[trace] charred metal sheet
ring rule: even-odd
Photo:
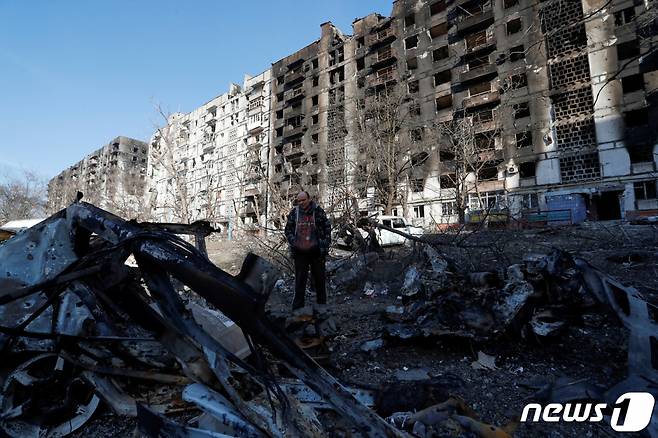
[[[235,409],[229,401],[222,395],[204,385],[198,384],[192,384],[185,388],[183,392],[183,399],[196,404],[205,412],[213,416],[222,428],[214,431],[238,437],[247,438],[261,438],[266,436],[246,421]]]
[[[286,380],[288,381],[281,382],[280,385],[284,391],[295,396],[300,403],[310,405],[317,409],[331,409],[331,406],[322,399],[319,395],[314,392],[307,386],[300,381]],[[357,388],[350,388],[346,388],[352,393],[355,398],[365,406],[372,407],[375,405],[375,399],[376,395],[374,391]]]
[[[138,427],[139,431],[149,437],[170,438],[235,438],[233,436],[216,432],[183,426],[172,421],[156,413],[142,404],[138,404],[137,409]]]
[[[14,289],[28,287],[54,278],[76,261],[77,257],[70,237],[71,229],[70,223],[63,216],[57,215],[19,234],[0,246],[0,259],[3,267],[0,276],[0,298]]]
[[[137,417],[137,405],[135,399],[129,396],[122,391],[111,378],[94,373],[90,371],[83,371],[82,376],[94,387],[96,392],[107,405],[111,407],[113,411],[119,415],[133,417]]]

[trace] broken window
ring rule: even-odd
[[[418,44],[418,35],[414,35],[405,39],[405,49],[410,50],[408,49],[416,48]]]
[[[314,144],[318,144],[319,142],[319,134],[313,134],[311,137],[312,143]]]
[[[520,32],[522,28],[522,25],[521,18],[517,18],[510,21],[508,21],[506,25],[507,35],[511,35]]]
[[[628,151],[631,163],[641,163],[650,162],[654,161],[653,146],[651,143],[645,143],[641,144],[626,145]]]
[[[361,37],[357,38],[357,48],[363,47],[365,44],[365,39],[362,35]]]
[[[313,69],[317,69],[319,65],[318,59],[316,58],[312,60],[312,67]]]
[[[319,119],[319,115],[318,114],[314,114],[312,117],[312,125],[314,125],[318,124]]]
[[[411,184],[412,192],[422,192],[424,188],[424,179],[420,178],[418,179],[411,179]]]
[[[440,0],[430,5],[430,15],[435,15],[440,13],[446,10],[446,4],[445,0]]]
[[[448,58],[449,56],[448,46],[447,45],[436,49],[432,51],[433,55],[432,54],[434,63],[435,62]]]
[[[424,205],[413,206],[414,214],[415,218],[424,218],[425,216],[425,212]]]
[[[392,56],[391,46],[387,46],[387,47],[380,49],[377,53],[377,61],[379,62],[384,61],[391,58]]]
[[[408,15],[404,18],[405,27],[410,27],[415,25],[415,14],[412,13]]]
[[[625,60],[633,58],[639,56],[640,50],[638,40],[634,40],[618,44],[616,45],[618,58],[620,60]]]
[[[491,83],[486,81],[479,84],[474,85],[470,87],[469,88],[469,96],[473,96],[484,93],[487,93],[491,91]]]
[[[319,83],[319,79],[318,76],[314,76],[312,79],[312,85],[313,87],[317,87]]]
[[[276,129],[276,137],[282,137],[283,135],[283,127],[281,127]]]
[[[510,62],[514,62],[525,59],[525,50],[523,45],[519,45],[519,46],[512,47],[510,50],[510,54],[509,58]]]
[[[365,67],[365,58],[363,57],[356,59],[357,70],[363,70]]]
[[[490,132],[478,133],[474,136],[474,141],[478,151],[482,151],[493,150],[495,146],[495,137],[493,131],[488,131]]]
[[[387,67],[377,71],[376,75],[378,80],[392,80],[393,78],[394,67],[392,66],[388,66],[390,67]]]
[[[623,93],[630,93],[635,91],[644,90],[644,79],[642,74],[636,74],[630,75],[625,77],[621,79],[622,85]]]
[[[311,164],[317,164],[318,162],[318,154],[312,154],[311,157]]]
[[[467,63],[469,70],[472,70],[478,67],[482,66],[486,64],[489,64],[489,61],[487,57],[478,57],[471,60]]]
[[[284,76],[282,75],[277,77],[277,84],[280,85],[284,83]]]
[[[477,173],[477,177],[478,181],[485,181],[496,180],[498,177],[498,168],[494,165],[488,164],[479,169]]]
[[[448,70],[441,71],[434,74],[434,85],[435,87],[442,84],[447,83],[451,81],[451,73],[450,69],[446,69]]]
[[[318,95],[314,95],[316,96],[312,96],[312,106],[316,106],[318,105],[318,101],[319,101]]]
[[[475,48],[484,44],[486,44],[487,40],[486,31],[484,30],[471,34],[466,37],[466,45],[468,50],[472,50]]]
[[[636,200],[648,200],[657,198],[656,184],[656,180],[652,180],[648,181],[634,182],[634,191]]]
[[[421,115],[421,107],[419,103],[414,102],[409,104],[409,113],[410,115],[419,116]]]
[[[532,162],[528,162],[520,163],[518,167],[519,169],[519,177],[522,178],[532,178],[536,176],[536,163],[531,161]]]
[[[635,9],[632,5],[631,7],[624,9],[614,13],[615,21],[615,26],[620,26],[631,23],[635,18]]]
[[[408,92],[411,93],[417,93],[419,90],[419,81],[417,80],[412,81],[408,82]]]
[[[413,70],[418,68],[418,62],[416,57],[411,58],[407,59],[407,69],[409,70]]]
[[[277,110],[276,113],[276,119],[282,119],[283,117],[283,110]]]
[[[525,118],[530,116],[529,103],[527,102],[522,102],[513,105],[514,118],[517,119]]]
[[[627,128],[637,127],[644,126],[648,124],[648,112],[647,108],[643,108],[635,110],[624,112],[624,118]]]
[[[436,104],[436,110],[439,111],[450,108],[452,108],[452,95],[447,95],[445,96],[436,98],[435,102]]]
[[[282,102],[284,99],[284,94],[285,93],[281,92],[276,95],[277,101],[278,102]]]
[[[442,217],[443,216],[452,216],[457,214],[457,209],[456,202],[454,201],[448,201],[446,202],[442,202],[440,205],[441,211],[440,209]]]
[[[516,140],[516,148],[532,147],[533,142],[532,141],[532,135],[531,131],[524,131],[526,132],[517,133],[515,138]]]
[[[527,85],[527,77],[525,73],[521,73],[521,74],[512,75],[509,81],[511,90],[512,89],[516,89],[524,87],[528,86]]]
[[[507,9],[512,7],[518,4],[518,0],[504,0],[504,8]]]
[[[431,27],[429,33],[430,31],[430,35],[431,39],[434,39],[442,36],[447,34],[448,32],[448,23],[444,22]]]
[[[486,110],[478,112],[473,115],[473,121],[476,123],[481,123],[488,122],[493,120],[493,110],[489,109],[490,110]]]
[[[456,188],[456,178],[455,174],[447,174],[439,176],[439,180],[440,188],[443,189],[451,189]],[[453,154],[453,158],[454,160],[454,156]],[[449,161],[451,160],[447,160],[445,161]],[[444,161],[443,158],[442,161]]]
[[[411,140],[411,141],[418,142],[422,140],[423,134],[423,128],[421,127],[417,127],[412,129],[409,131],[409,136]],[[420,109],[418,111],[420,114]],[[419,157],[415,157],[413,158],[417,158]],[[414,165],[416,164],[415,162]]]

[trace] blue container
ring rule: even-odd
[[[568,195],[559,195],[547,197],[548,222],[552,224],[567,224],[572,223],[576,224],[581,223],[586,219],[587,210],[584,196],[580,194],[570,194]]]

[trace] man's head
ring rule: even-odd
[[[307,209],[311,201],[308,192],[304,191],[300,191],[297,196],[296,198],[296,202],[301,208],[306,209]]]

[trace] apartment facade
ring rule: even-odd
[[[243,85],[231,84],[228,91],[187,114],[176,113],[169,116],[165,125],[156,132],[151,140],[151,153],[148,172],[150,184],[147,202],[156,219],[160,221],[191,222],[198,220],[208,220],[218,225],[227,233],[232,234],[236,228],[243,230],[254,228],[266,216],[267,162],[269,143],[270,70],[255,76],[246,76]]]
[[[75,200],[77,192],[82,192],[86,201],[125,217],[138,218],[142,212],[140,207],[147,187],[146,175],[148,163],[148,144],[141,141],[123,136],[119,136],[50,180],[48,184],[48,212],[53,213],[64,208]]]
[[[403,215],[426,227],[458,221],[459,184],[467,184],[466,202],[471,219],[484,209],[507,209],[517,216],[528,211],[569,211],[572,220],[630,218],[637,215],[658,213],[656,187],[658,147],[656,95],[657,74],[655,6],[643,0],[396,0],[388,17],[374,13],[353,22],[351,35],[344,34],[330,22],[321,24],[319,39],[271,65],[267,71],[246,80],[188,114],[171,114],[166,125],[155,133],[149,147],[147,205],[157,220],[190,222],[199,219],[211,220],[228,232],[280,225],[298,189],[308,190],[333,214],[356,208],[364,215],[381,212],[388,206],[393,214]],[[364,177],[380,157],[368,153],[368,126],[359,120],[382,90],[397,88],[405,93],[397,112],[405,118],[405,126],[395,127],[396,143],[410,142],[413,147],[395,159],[415,164],[397,175],[394,206],[378,190],[379,181]],[[438,125],[456,121],[470,127],[478,159],[461,183],[454,177],[456,157],[436,135]],[[53,185],[53,202],[71,196]]]
[[[458,118],[472,124],[483,141],[482,165],[471,178],[478,188],[467,199],[470,211],[504,206],[515,212],[530,209],[587,211],[591,219],[614,219],[656,209],[656,130],[648,124],[657,111],[648,90],[655,90],[658,78],[654,67],[644,66],[637,57],[655,45],[655,35],[641,35],[637,18],[646,13],[644,2],[498,0],[494,1],[397,1],[390,17],[368,16],[353,23],[358,88],[401,82],[410,94],[408,114],[417,121],[413,124],[428,134],[437,123]],[[448,177],[450,157],[439,143],[419,173],[408,175],[412,182],[406,196],[407,214],[422,224],[456,220],[454,180]]]

